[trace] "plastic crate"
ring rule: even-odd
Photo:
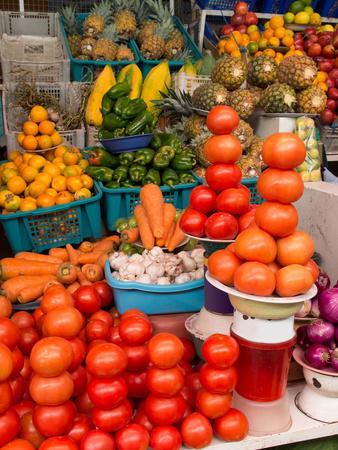
[[[187,46],[191,51],[191,60],[195,61],[202,58],[202,54],[193,40],[189,34],[184,27],[180,20],[175,16],[173,18],[176,26],[181,33],[184,37]],[[148,74],[150,70],[161,62],[160,60],[148,60],[143,57],[140,51],[137,46],[137,50],[140,56],[140,61],[142,72],[143,78]],[[170,71],[175,72],[184,65],[184,60],[170,60],[169,63]]]
[[[11,35],[50,36],[57,36],[58,30],[58,14],[54,13],[30,12],[18,12],[4,11],[1,13],[0,28],[0,35],[4,33]]]
[[[62,32],[66,47],[68,55],[70,59],[71,71],[71,77],[73,81],[92,82],[95,77],[95,69],[101,69],[108,64],[112,66],[117,72],[123,67],[132,63],[138,64],[140,60],[139,57],[136,43],[133,39],[128,44],[133,52],[135,57],[134,61],[102,61],[82,60],[74,58],[72,54],[70,49],[66,31],[64,26],[64,22],[62,17],[60,17],[60,21]],[[87,13],[81,13],[76,15],[77,22],[83,22],[88,15]]]
[[[6,135],[7,149],[8,152],[18,148],[17,136],[21,130],[22,123],[27,119],[27,115],[21,107],[14,107],[15,98],[14,94],[17,84],[15,83],[9,83],[4,86],[5,88],[3,92],[2,98],[4,113],[4,131]],[[70,112],[76,113],[81,101],[82,91],[84,84],[80,83],[57,83],[53,84],[43,83],[37,83],[36,86],[39,92],[43,91],[49,93],[59,100],[60,107],[63,111],[71,107]],[[80,129],[64,131],[59,130],[60,134],[69,145],[75,146],[81,149],[85,147],[85,128],[83,124]]]
[[[105,266],[105,277],[108,284],[113,290],[115,306],[120,314],[125,313],[128,309],[137,308],[147,314],[163,314],[193,312],[200,311],[204,303],[204,279],[195,280],[184,284],[160,285],[147,285],[142,283],[118,281],[113,278],[108,260]]]
[[[86,147],[101,146],[103,146],[102,145],[98,139],[97,135],[98,133],[98,129],[97,131],[96,127],[86,124]]]
[[[327,0],[320,2],[320,4],[318,10],[320,13],[322,17],[333,17],[337,18],[338,16],[338,1],[336,0]]]
[[[109,189],[104,187],[102,183],[99,183],[101,189],[103,193],[103,213],[106,226],[109,230],[114,231],[115,229],[115,222],[120,217],[129,217],[133,215],[134,207],[140,203],[140,188],[129,188]],[[173,203],[177,209],[184,209],[188,204],[191,191],[194,187],[200,183],[198,178],[195,176],[197,182],[188,184],[181,184],[177,185],[173,188],[166,186],[161,186],[161,190],[165,201],[169,203]]]
[[[52,247],[57,247],[64,246],[68,243],[78,244],[86,238],[100,238],[103,234],[101,219],[100,201],[102,197],[102,192],[97,182],[94,183],[94,194],[91,198],[77,201],[68,204],[39,209],[32,211],[11,213],[4,215],[0,215],[0,220],[9,243],[14,254],[21,251],[30,251],[41,252]]]
[[[238,0],[197,0],[196,2],[201,9],[218,10],[233,10],[234,7]],[[245,2],[248,4],[250,10],[253,10],[254,5],[255,7],[256,0],[249,0]]]
[[[179,91],[189,93],[191,96],[195,90],[201,85],[210,82],[212,79],[208,76],[188,76],[183,72],[178,72],[172,76],[172,81],[174,90],[179,94]]]

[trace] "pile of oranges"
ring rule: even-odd
[[[0,205],[3,214],[12,213],[18,211],[30,211],[41,208],[56,206],[91,197],[91,190],[94,184],[93,179],[84,172],[89,164],[77,147],[69,148],[63,145],[53,150],[49,150],[44,156],[28,152],[23,154],[18,151],[10,153],[8,162],[0,166]]]
[[[42,150],[51,148],[61,144],[63,140],[61,136],[55,128],[55,123],[49,119],[48,112],[44,107],[37,105],[31,109],[28,120],[22,125],[22,132],[18,134],[17,141],[22,148],[28,151],[34,151],[38,149]]]

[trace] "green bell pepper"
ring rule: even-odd
[[[144,100],[140,98],[130,100],[128,104],[122,109],[122,111],[121,115],[123,119],[130,119],[134,118],[147,109],[147,106]]]
[[[179,182],[182,184],[188,184],[195,183],[196,181],[192,174],[188,172],[183,172],[179,174]]]
[[[146,167],[139,164],[134,164],[130,166],[129,171],[129,176],[132,182],[137,183],[142,181],[142,180],[145,176],[147,172],[147,171]]]
[[[104,129],[100,129],[98,132],[98,139],[100,140],[104,140],[113,139],[114,137],[114,133],[110,131]]]
[[[152,163],[152,167],[155,169],[159,170],[163,170],[169,167],[170,161],[169,157],[165,154],[163,154],[160,152],[158,152],[154,157]]]
[[[113,100],[115,100],[121,97],[127,96],[130,92],[131,89],[127,82],[120,82],[122,83],[117,83],[112,87],[111,87],[107,93],[109,97]]]
[[[114,155],[111,154],[103,148],[101,147],[93,147],[88,151],[90,165],[95,166],[102,166],[114,168],[118,166],[119,164],[118,157]]]
[[[129,97],[121,97],[119,98],[118,98],[114,106],[114,113],[119,116],[123,115],[122,114],[122,111],[129,105],[130,101]]]
[[[123,137],[125,136],[125,128],[118,128],[113,131],[113,136],[114,138]]]
[[[107,93],[103,95],[101,106],[102,115],[104,116],[109,113],[112,109],[114,105],[114,101],[109,97]]]
[[[113,131],[118,128],[122,128],[126,126],[127,122],[119,117],[115,114],[113,113],[109,113],[103,117],[102,127],[107,130],[109,131]]]
[[[127,178],[127,179],[122,181],[121,183],[121,187],[126,188],[135,188],[138,186],[134,183],[133,183],[131,179]]]
[[[124,230],[129,228],[128,218],[118,218],[115,223],[115,227],[116,229],[119,233]]]
[[[179,178],[177,174],[173,169],[169,168],[166,168],[162,174],[162,180],[163,184],[167,185],[171,187],[172,187],[178,184],[179,182]]]
[[[176,153],[180,152],[183,148],[182,142],[181,141],[178,136],[168,133],[161,133],[160,136],[161,142],[161,146],[165,146],[166,145],[170,146],[174,148]]]
[[[120,153],[118,157],[120,165],[126,166],[130,166],[133,162],[135,157],[134,152],[122,152],[124,153]]]
[[[86,173],[93,178],[98,181],[100,181],[104,183],[111,181],[114,174],[114,170],[110,168],[106,167],[98,166],[90,166],[86,169]]]
[[[165,155],[171,160],[174,158],[175,154],[175,149],[173,147],[169,146],[163,146],[159,148],[158,153]]]
[[[188,147],[184,147],[181,152],[180,155],[188,156],[194,159],[195,157],[196,159],[196,154],[194,150],[193,149]]]
[[[161,146],[162,145],[161,138],[159,133],[154,133],[154,134],[150,143],[150,147],[153,149],[158,150]]]
[[[112,180],[105,184],[105,187],[109,189],[116,189],[120,188],[120,183],[116,180]]]
[[[145,176],[142,180],[142,184],[144,185],[147,184],[151,184],[151,183],[155,184],[159,186],[161,185],[161,177],[159,171],[158,171],[154,169],[149,169],[149,170]]]
[[[124,243],[120,245],[119,250],[120,251],[124,253],[128,256],[132,256],[132,255],[140,252],[140,250],[135,246],[132,244]],[[141,249],[142,251],[144,250],[142,249]]]
[[[137,151],[135,156],[134,163],[145,165],[149,164],[152,160],[154,158],[155,152],[153,149],[149,148],[145,148]]]
[[[191,157],[183,155],[176,155],[171,162],[170,167],[175,170],[180,171],[187,171],[192,170],[195,163],[193,159]]]
[[[128,177],[128,168],[127,166],[119,165],[115,170],[113,175],[113,179],[118,181],[119,183],[122,181],[126,180]]]
[[[137,228],[138,226],[137,222],[134,216],[130,217],[128,220],[129,228]]]
[[[138,135],[136,134],[141,134],[148,123],[150,123],[153,117],[152,113],[148,111],[144,111],[135,118],[132,122],[127,125],[126,130],[126,134],[129,136]]]

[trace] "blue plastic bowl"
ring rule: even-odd
[[[38,308],[40,307],[40,301],[34,301],[24,304],[18,304],[14,303],[12,306],[14,311],[34,311]]]
[[[111,153],[119,153],[131,151],[136,150],[147,147],[151,141],[153,136],[152,132],[147,134],[137,135],[133,136],[129,136],[118,138],[103,140],[100,141],[105,148]]]

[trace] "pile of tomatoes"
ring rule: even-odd
[[[207,116],[207,127],[214,135],[209,138],[204,147],[205,158],[212,164],[207,168],[205,176],[208,186],[197,186],[192,190],[188,207],[181,217],[180,226],[185,233],[198,237],[206,237],[217,240],[233,240],[253,216],[256,205],[250,205],[250,190],[240,183],[242,176],[240,168],[235,164],[241,157],[242,151],[239,139],[230,133],[238,126],[239,116],[235,110],[227,106],[215,106]]]
[[[206,361],[201,367],[193,365],[196,355],[192,342],[167,333],[153,334],[151,320],[139,310],[129,310],[119,318],[115,310],[108,312],[100,308],[112,301],[108,286],[82,286],[72,295],[61,285],[53,285],[45,291],[40,306],[32,315],[26,312],[16,312],[10,319],[5,309],[1,309],[0,326],[0,444],[1,450],[146,450],[150,447],[154,450],[177,450],[184,444],[190,447],[201,448],[210,443],[214,434],[227,441],[244,439],[249,429],[243,413],[231,408],[232,392],[238,378],[233,365],[238,357],[238,344],[230,336],[214,335],[203,344],[203,355]]]
[[[297,230],[298,220],[298,213],[293,203],[302,196],[304,187],[301,177],[295,170],[305,159],[306,151],[303,141],[293,133],[276,133],[267,138],[263,144],[262,155],[264,162],[270,167],[260,175],[257,186],[258,192],[266,201],[256,208],[254,215],[246,229],[237,236],[236,241],[225,249],[213,253],[208,261],[209,272],[217,279],[228,286],[233,286],[241,292],[261,296],[271,296],[274,292],[281,297],[290,297],[305,293],[309,290],[318,277],[318,268],[312,258],[314,251],[314,244],[312,238],[307,233]]]

